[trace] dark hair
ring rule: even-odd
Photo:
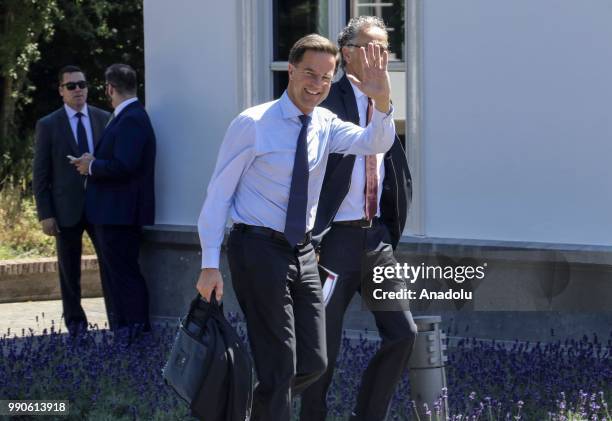
[[[135,94],[137,90],[137,76],[135,71],[130,65],[117,63],[108,67],[105,72],[105,80],[115,88],[119,94],[123,95],[130,94]]]
[[[354,42],[360,31],[375,27],[379,28],[387,33],[387,29],[382,18],[375,16],[358,16],[352,18],[338,36],[338,45],[340,50],[346,45]],[[344,69],[345,64],[344,58],[341,53],[341,65]]]
[[[290,51],[288,61],[294,65],[300,63],[306,51],[310,50],[327,53],[333,55],[337,63],[338,49],[329,39],[317,34],[310,34],[301,38],[295,42]]]
[[[81,72],[85,77],[85,73],[77,66],[73,65],[66,65],[59,70],[58,75],[58,82],[60,86],[63,82],[63,78],[64,74],[68,73],[72,73]]]

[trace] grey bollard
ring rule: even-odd
[[[447,384],[445,370],[445,364],[448,360],[445,354],[447,347],[443,342],[447,336],[440,330],[441,316],[419,316],[414,318],[418,331],[414,348],[409,361],[409,375],[411,390],[411,398],[415,402],[420,418],[425,415],[424,403],[428,405],[429,410],[434,414],[434,403],[439,398]],[[442,402],[442,420],[449,413],[445,402]]]

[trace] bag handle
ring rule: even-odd
[[[213,311],[222,311],[222,304],[219,304],[216,298],[216,293],[213,289],[210,302],[205,300],[199,293],[196,296],[191,302],[188,313],[184,320],[185,327],[191,322],[195,310],[200,301],[204,302],[209,304],[207,311],[204,318],[205,320],[209,319]]]

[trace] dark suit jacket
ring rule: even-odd
[[[156,147],[155,135],[149,118],[143,106],[137,101],[128,105],[109,123],[95,149],[95,160],[92,165],[86,191],[86,215],[89,223],[102,225],[154,225],[155,202],[154,195],[154,170]]]
[[[62,107],[37,121],[35,150],[33,166],[33,188],[39,220],[55,217],[59,225],[67,227],[76,225],[81,219],[83,215],[85,199],[84,181],[86,177],[80,175],[74,166],[69,161],[66,155],[80,156],[79,150],[64,107]],[[98,143],[110,114],[103,110],[88,105],[88,112],[91,123],[94,146]]]
[[[392,238],[393,248],[397,246],[405,225],[412,195],[412,182],[405,152],[397,135],[395,141],[391,148],[385,155],[384,163],[385,169],[380,205],[381,220],[387,226]],[[315,244],[320,241],[329,228],[341,204],[349,190],[355,157],[354,155],[330,154],[319,202],[315,226],[313,233]],[[333,112],[342,120],[359,124],[359,116],[355,96],[348,79],[345,74],[341,79],[332,85],[329,95],[321,105]]]

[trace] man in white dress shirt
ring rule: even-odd
[[[360,49],[363,65],[361,81],[354,77],[353,82],[374,101],[373,117],[367,128],[344,122],[327,110],[317,107],[328,94],[336,67],[337,47],[327,39],[315,34],[303,37],[294,44],[289,55],[289,81],[287,89],[280,99],[247,109],[232,121],[225,135],[198,223],[202,252],[202,269],[196,288],[205,299],[210,299],[213,289],[218,299],[223,296],[223,282],[219,268],[220,250],[229,213],[234,223],[229,238],[228,257],[234,290],[246,319],[258,380],[254,395],[252,420],[290,420],[291,398],[317,379],[326,369],[325,319],[315,253],[310,239],[329,153],[370,154],[385,152],[393,143],[395,130],[389,96],[390,86],[387,70],[388,54],[372,44]]]
[[[87,328],[87,318],[80,303],[81,295],[80,285],[82,238],[83,232],[87,231],[93,243],[97,248],[97,244],[92,225],[87,222],[84,215],[85,189],[84,185],[85,177],[78,174],[71,165],[68,155],[77,157],[85,153],[92,153],[101,136],[110,113],[87,104],[88,85],[85,75],[81,69],[75,66],[64,66],[59,73],[59,93],[64,103],[62,107],[38,121],[36,127],[36,141],[33,168],[33,188],[39,218],[43,233],[56,237],[56,242],[64,321],[73,336]],[[105,275],[101,269],[102,284],[107,305],[107,311],[111,311]]]

